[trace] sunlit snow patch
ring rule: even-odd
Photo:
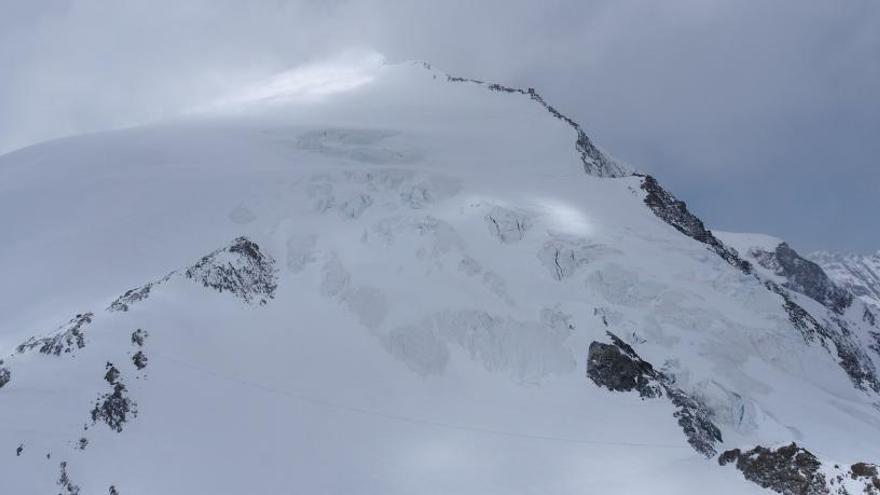
[[[322,62],[304,65],[279,73],[266,82],[243,89],[217,101],[210,107],[215,110],[255,102],[280,101],[312,101],[331,95],[353,90],[374,80],[377,71],[385,62],[384,56],[374,51],[370,50],[345,53]]]
[[[553,230],[563,233],[582,236],[594,233],[594,228],[589,221],[586,215],[580,210],[575,207],[554,199],[540,198],[536,202],[545,213],[546,211],[548,223]]]

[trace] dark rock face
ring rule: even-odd
[[[131,336],[131,340],[132,344],[141,347],[144,345],[146,339],[149,335],[149,333],[142,329],[138,328],[133,332]]]
[[[106,423],[111,429],[118,432],[122,431],[129,418],[137,416],[137,404],[127,396],[127,389],[120,379],[121,374],[109,361],[106,366],[107,371],[104,378],[111,385],[112,391],[100,396],[91,412],[92,424],[96,424],[99,421]]]
[[[871,310],[866,306],[863,315],[863,321],[867,323],[871,326],[877,326],[877,318]]]
[[[880,476],[878,476],[878,467],[877,465],[860,462],[852,465],[848,473],[849,478],[858,482],[859,486],[863,486],[862,492],[871,495],[875,495],[880,494]],[[836,480],[839,482],[843,480]]]
[[[830,338],[825,328],[803,308],[795,302],[789,294],[779,285],[772,281],[768,281],[764,283],[768,289],[782,297],[784,301],[783,308],[789,316],[789,320],[795,328],[799,331],[806,342],[814,342],[823,338]],[[821,343],[827,347],[823,340]]]
[[[137,353],[132,356],[132,361],[135,366],[138,370],[141,370],[147,366],[148,360],[147,356],[143,352],[139,350]]]
[[[824,495],[829,493],[824,475],[820,472],[821,462],[811,453],[793,443],[775,450],[759,446],[743,453],[738,449],[726,451],[719,456],[719,464],[723,466],[732,463],[742,472],[745,478],[761,486],[785,495]]]
[[[57,483],[61,488],[61,493],[58,495],[79,495],[80,491],[80,487],[72,482],[67,470],[67,462],[60,462],[60,474]]]
[[[21,353],[35,349],[44,354],[59,356],[63,353],[70,353],[75,349],[81,349],[85,347],[85,340],[83,328],[91,322],[94,315],[90,313],[78,314],[65,325],[59,328],[58,332],[53,335],[39,339],[32,337],[17,347],[17,352]]]
[[[860,344],[852,337],[852,333],[844,319],[834,317],[833,322],[836,327],[837,332],[830,332],[831,338],[836,347],[839,364],[850,377],[851,381],[859,388],[863,390],[872,390],[880,393],[880,379],[877,375],[877,371],[872,361]]]
[[[734,463],[736,468],[742,472],[744,477],[760,486],[785,495],[855,495],[846,488],[854,488],[851,482],[848,487],[843,485],[847,478],[854,481],[859,493],[876,494],[880,493],[880,481],[876,465],[861,462],[853,464],[847,471],[835,465],[833,470],[825,469],[829,474],[828,478],[822,471],[822,463],[809,451],[793,443],[775,450],[759,446],[745,452],[735,449],[723,452],[718,458],[719,464],[723,466]]]
[[[274,258],[262,253],[258,245],[244,237],[239,237],[229,246],[216,251],[204,257],[184,272],[186,277],[221,292],[228,292],[247,303],[265,304],[272,298],[277,287],[277,277]]]
[[[668,397],[678,409],[673,415],[684,432],[690,445],[696,450],[708,457],[715,455],[716,451],[715,445],[723,441],[720,429],[710,419],[714,413],[697,400],[687,395],[679,389],[667,386],[665,389]]]
[[[850,471],[853,477],[857,478],[860,477],[874,477],[878,476],[878,470],[876,465],[860,462],[852,465]]]
[[[620,392],[636,390],[642,398],[655,398],[663,395],[657,382],[657,373],[650,364],[622,350],[617,344],[606,344],[594,341],[589,345],[587,375],[593,382],[610,390]]]
[[[2,365],[4,364],[3,360],[0,360],[0,388],[3,388],[11,379],[11,371],[7,368]]]
[[[805,295],[817,301],[838,314],[842,314],[852,303],[853,297],[849,292],[836,286],[826,274],[819,265],[802,257],[793,249],[783,242],[773,252],[757,251],[752,253],[760,265],[787,279],[784,286],[789,289]]]
[[[144,346],[146,339],[149,335],[145,330],[139,328],[134,331],[131,336],[131,341],[134,346],[141,348]],[[144,369],[147,365],[148,359],[142,349],[139,349],[132,357],[132,362],[137,369],[140,370]]]
[[[129,290],[111,303],[107,310],[113,312],[119,311],[126,312],[129,310],[130,305],[140,302],[148,298],[153,284],[150,283],[141,287]]]
[[[644,202],[654,212],[656,216],[682,233],[706,245],[730,264],[746,274],[752,274],[752,268],[750,263],[740,258],[736,251],[726,246],[707,229],[701,220],[689,211],[685,202],[679,200],[673,195],[661,187],[654,177],[647,175],[643,177],[641,188],[647,193]]]
[[[872,306],[876,310],[880,309],[880,251],[870,254],[864,255],[821,252],[810,254],[809,258],[817,263],[840,286]]]
[[[612,333],[607,332],[612,341],[612,345],[593,341],[589,348],[587,376],[596,384],[614,391],[637,391],[642,398],[654,398],[661,397],[665,394],[677,409],[674,415],[692,447],[707,457],[716,455],[716,444],[722,441],[721,431],[711,421],[712,412],[697,400],[674,386],[671,379],[640,358],[631,347]]]

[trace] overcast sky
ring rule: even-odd
[[[579,121],[602,148],[662,180],[714,229],[761,232],[783,237],[802,251],[822,249],[868,252],[880,249],[880,4],[875,0],[642,0],[478,1],[331,0],[312,1],[142,0],[7,0],[0,3],[0,152],[59,136],[153,121],[205,103],[283,70],[354,48],[375,49],[391,60],[423,59],[448,72],[539,89],[547,100]]]

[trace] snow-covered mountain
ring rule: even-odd
[[[818,252],[810,254],[810,259],[816,263],[840,286],[847,289],[851,293],[880,310],[880,251],[870,255],[844,254],[825,252]]]
[[[423,64],[387,65],[369,60],[353,68],[294,72],[184,120],[45,143],[0,157],[0,223],[6,236],[0,248],[0,483],[4,493],[122,494],[359,493],[769,493],[858,493],[880,489],[875,460],[880,459],[880,345],[877,312],[779,240],[753,235],[715,234],[653,178],[633,171],[597,148],[582,128],[533,91],[449,76]]]

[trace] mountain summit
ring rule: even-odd
[[[364,493],[764,493],[805,494],[870,492],[880,486],[873,460],[880,459],[880,311],[780,240],[755,235],[714,233],[653,177],[635,172],[598,148],[579,125],[535,91],[447,75],[425,64],[368,63],[338,80],[287,76],[273,91],[252,93],[186,120],[43,143],[0,157],[0,223],[7,235],[0,248],[0,352],[0,482],[7,493],[119,494]]]

